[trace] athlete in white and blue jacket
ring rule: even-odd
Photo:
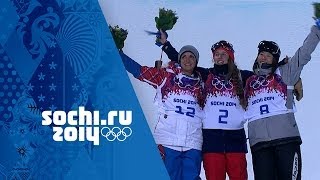
[[[203,114],[201,104],[202,81],[199,75],[194,71],[199,59],[199,53],[192,45],[183,46],[178,54],[179,64],[174,63],[170,63],[168,67],[159,69],[152,67],[141,66],[122,52],[120,54],[126,69],[135,76],[134,77],[151,85],[157,90],[156,102],[159,114],[153,134],[161,154],[170,177],[173,180],[193,180],[200,179],[201,162],[202,134],[202,122]]]

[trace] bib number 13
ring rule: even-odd
[[[219,123],[226,124],[227,124],[226,118],[228,118],[228,110],[221,110],[220,108],[219,112],[220,116],[219,114]]]

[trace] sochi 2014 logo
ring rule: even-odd
[[[64,111],[42,111],[42,124],[47,126],[52,125],[53,131],[54,132],[53,137],[53,141],[85,141],[85,140],[93,142],[94,145],[99,145],[100,141],[100,134],[104,137],[109,141],[116,141],[114,140],[122,141],[126,140],[132,134],[132,130],[129,126],[132,122],[132,111],[108,111],[108,119],[100,119],[99,115],[99,111],[93,111],[93,113],[86,111],[84,107],[79,107],[79,111],[70,111],[67,113]],[[115,119],[118,119],[119,123],[122,127],[115,126]]]

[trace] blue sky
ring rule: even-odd
[[[199,66],[210,67],[212,66],[210,46],[214,43],[223,39],[229,41],[234,45],[236,61],[238,65],[241,69],[251,69],[254,60],[257,54],[257,45],[262,40],[272,40],[277,42],[281,49],[282,53],[281,57],[287,56],[293,56],[295,52],[300,46],[305,38],[314,22],[312,18],[313,12],[312,1],[278,1],[274,0],[264,1],[258,1],[248,0],[244,1],[226,0],[211,1],[207,0],[193,1],[184,1],[180,0],[176,1],[156,1],[148,0],[144,1],[120,0],[99,0],[108,23],[112,25],[118,25],[128,30],[129,32],[125,45],[124,52],[143,65],[154,66],[154,60],[159,59],[161,51],[160,48],[154,45],[154,38],[146,35],[144,30],[156,30],[155,26],[154,17],[158,15],[158,9],[163,7],[174,10],[179,17],[178,21],[173,30],[168,31],[170,40],[174,46],[178,50],[184,45],[189,44],[193,45],[200,51],[200,57]],[[311,62],[305,66],[302,74],[304,89],[304,97],[302,101],[297,103],[298,113],[297,111],[296,116],[303,141],[302,149],[303,159],[303,179],[320,179],[320,173],[317,168],[313,164],[315,160],[320,161],[320,143],[317,137],[319,136],[318,129],[320,123],[317,112],[317,108],[320,97],[319,91],[320,86],[315,80],[318,76],[320,61],[319,47],[317,48],[312,56]],[[153,88],[135,79],[129,75],[134,88],[150,127],[154,128],[156,111],[155,107],[152,103],[155,92]],[[252,179],[251,157],[248,153],[248,169]],[[168,61],[165,55],[164,61]]]

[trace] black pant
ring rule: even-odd
[[[259,149],[252,153],[253,168],[254,172],[255,180],[301,180],[301,169],[302,165],[300,145],[296,143],[290,143],[286,144],[280,145]]]

